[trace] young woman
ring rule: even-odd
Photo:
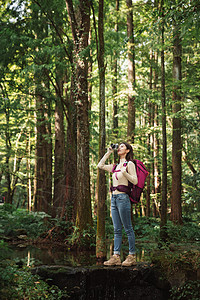
[[[135,252],[135,236],[132,225],[131,218],[131,205],[130,200],[128,194],[122,191],[119,186],[123,186],[128,187],[128,181],[136,185],[138,181],[136,173],[135,165],[133,162],[133,150],[131,145],[123,141],[118,148],[119,162],[116,167],[115,171],[112,176],[113,181],[113,185],[111,203],[111,210],[112,218],[114,229],[114,254],[108,261],[104,262],[104,265],[109,266],[119,265],[126,266],[131,266],[136,263]],[[125,261],[121,264],[120,254],[122,239],[122,225],[124,226],[126,234],[127,234],[129,243],[129,254]],[[113,151],[113,150],[110,146],[107,152],[100,161],[98,165],[99,168],[112,173],[113,168],[113,164],[106,165],[105,163],[108,158]]]

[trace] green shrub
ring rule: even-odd
[[[170,297],[171,300],[190,300],[188,299],[195,300],[199,300],[200,298],[200,281],[188,281],[182,286],[178,288],[174,287],[170,292],[171,296]]]
[[[141,218],[135,218],[133,223],[135,224],[134,227],[135,234],[138,239],[143,240],[147,240],[147,239],[152,242],[154,242],[158,240],[159,239],[160,223],[160,219],[143,217]]]
[[[50,216],[43,212],[28,212],[27,210],[23,209],[14,209],[12,205],[4,204],[0,209],[0,234],[6,236],[14,236],[14,237],[18,234],[18,230],[24,230],[24,231],[29,237],[33,237],[36,238],[42,233],[47,230],[48,226],[47,218]]]
[[[186,218],[186,219],[183,218],[184,222],[183,225],[174,225],[173,222],[169,221],[167,223],[166,228],[169,242],[183,242],[188,241],[186,242],[192,241],[196,242],[200,241],[200,224],[198,221],[191,219]],[[134,224],[134,229],[136,237],[141,240],[145,240],[149,239],[151,242],[155,242],[159,240],[160,228],[160,219],[158,218],[151,218],[144,217],[140,218],[135,218],[133,222]]]
[[[196,270],[197,271],[200,267],[200,255],[199,251],[188,251],[172,252],[168,250],[170,249],[162,250],[156,249],[153,254],[152,257],[152,262],[157,265],[158,265],[166,272],[167,276],[174,273],[178,272],[178,270],[187,271],[192,271]]]
[[[199,224],[194,222],[190,222],[186,221],[183,225],[174,225],[172,222],[168,221],[167,226],[167,230],[169,241],[173,242],[192,241],[200,241],[200,228]]]
[[[75,249],[88,249],[88,250],[95,247],[96,239],[96,230],[94,226],[92,226],[88,225],[86,229],[81,232],[80,231],[78,227],[74,226],[73,227],[73,232],[67,237],[65,241],[66,241],[70,248]]]
[[[57,286],[50,286],[38,276],[31,273],[30,268],[21,266],[18,260],[9,260],[9,250],[6,243],[2,241],[0,243],[0,294],[2,300],[28,299],[32,300],[39,299],[60,299],[64,296],[64,292],[60,290]]]
[[[20,299],[62,299],[63,293],[58,287],[54,286],[50,286],[45,282],[38,276],[31,273],[29,268],[25,268],[19,269],[17,265],[12,262],[7,262],[7,265],[0,267],[0,281],[1,300],[11,299],[9,300]]]

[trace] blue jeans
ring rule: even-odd
[[[129,254],[135,254],[135,236],[132,225],[131,218],[131,205],[130,200],[128,195],[124,193],[120,194],[113,194],[111,200],[111,210],[112,218],[114,229],[114,254],[116,254],[120,255],[121,246],[122,240],[122,224],[128,237],[129,245]]]

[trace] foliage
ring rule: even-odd
[[[190,242],[188,241],[199,242],[200,240],[200,226],[196,221],[189,219],[191,220],[185,219],[183,225],[173,225],[172,222],[168,222],[167,227],[167,232],[169,241],[174,242]]]
[[[136,235],[138,239],[143,240],[147,240],[149,236],[150,238],[152,243],[153,242],[157,240],[158,240],[160,227],[159,228],[159,224],[160,220],[155,218],[148,218],[145,217],[141,218],[135,218],[134,221],[134,230]]]
[[[169,243],[170,242],[175,242],[179,243],[184,242],[194,241],[198,242],[200,239],[200,234],[199,225],[195,219],[190,218],[188,221],[188,217],[182,220],[184,221],[183,225],[175,225],[170,221],[167,222],[167,226],[166,226],[168,238]],[[137,237],[142,240],[142,239],[146,240],[148,236],[151,237],[151,241],[157,241],[159,240],[159,236],[160,226],[159,228],[160,219],[158,218],[148,218],[145,217],[141,218],[135,218],[134,222],[135,224],[134,229]]]
[[[25,235],[26,233],[29,238],[36,238],[41,235],[44,231],[46,231],[48,227],[48,223],[47,220],[49,216],[43,212],[27,212],[26,210],[22,209],[17,209],[13,206],[9,204],[4,204],[4,205],[0,207],[0,235],[11,236],[15,237],[19,234],[19,230],[23,230]]]
[[[50,218],[49,221],[49,228],[48,232],[44,232],[44,234],[43,236],[50,233],[51,236],[50,237],[51,240],[60,241],[60,240],[63,242],[73,230],[73,223],[70,221],[66,221],[65,218]]]
[[[51,286],[44,281],[38,276],[32,274],[30,268],[25,266],[21,266],[17,260],[17,259],[12,261],[8,259],[9,255],[9,251],[7,245],[1,241],[0,246],[0,287],[1,299],[4,300],[8,299],[12,300],[19,299],[53,299],[61,299],[66,294],[56,286]]]
[[[152,255],[152,262],[161,267],[165,273],[169,276],[179,271],[180,270],[186,271],[190,270],[194,271],[195,270],[197,271],[200,266],[200,255],[199,251],[188,250],[184,250],[180,247],[179,251],[178,252],[178,246],[175,252],[175,248],[171,252],[169,248],[165,249],[155,250],[153,254]]]
[[[168,238],[168,243],[180,243],[199,242],[200,238],[199,221],[199,214],[193,214],[193,219],[192,217],[188,218],[183,218],[183,225],[174,225],[172,221],[168,221],[166,227]],[[142,217],[138,218],[134,217],[133,222],[134,231],[138,241],[159,242],[160,224],[160,218],[156,218],[150,217],[152,218]],[[113,227],[112,223],[111,218],[108,218],[106,222],[106,228],[107,238],[110,239],[113,237]]]
[[[96,228],[89,225],[88,225],[86,229],[81,232],[78,227],[74,226],[73,225],[73,230],[71,234],[67,237],[65,241],[71,250],[72,249],[88,249],[86,250],[92,249],[95,247],[96,235]]]
[[[0,259],[3,260],[9,257],[10,251],[11,251],[6,243],[2,240],[0,240]]]
[[[187,300],[191,299],[192,300],[196,300],[200,299],[200,281],[189,281],[182,285],[182,286],[177,288],[177,287],[172,288],[170,295],[170,300],[182,300],[187,299]]]
[[[179,274],[184,274],[185,278],[185,283],[180,286],[176,286],[171,289],[170,299],[175,300],[179,299],[181,300],[186,299],[190,299],[195,300],[199,299],[200,283],[199,281],[191,281],[187,280],[187,274],[192,274],[196,277],[195,273],[197,274],[198,270],[200,266],[200,255],[199,251],[195,250],[184,250],[184,247],[177,247],[177,245],[167,247],[167,244],[163,249],[155,250],[154,251],[151,257],[152,262],[162,270],[163,274],[165,274],[166,278],[171,279],[175,276],[179,276]]]
[[[7,266],[3,266],[3,268],[0,268],[1,272],[1,285],[0,283],[1,289],[1,299],[30,299],[62,299],[64,293],[56,286],[50,286],[45,282],[38,276],[32,274],[28,268],[24,268],[20,270],[18,268],[15,264],[12,264]]]

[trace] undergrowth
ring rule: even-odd
[[[189,281],[185,283],[185,284],[178,288],[176,287],[172,288],[170,292],[170,300],[199,300],[200,298],[200,281]]]
[[[9,236],[16,237],[20,232],[24,232],[29,238],[36,238],[42,234],[48,227],[48,223],[47,219],[51,217],[50,216],[43,212],[27,212],[27,210],[23,209],[15,209],[12,205],[6,204],[4,204],[0,209],[0,235],[3,236]]]
[[[4,300],[30,299],[31,300],[42,299],[40,300],[46,299],[55,300],[59,299],[63,299],[63,296],[67,296],[67,293],[65,291],[61,291],[57,286],[52,285],[52,286],[48,284],[44,281],[38,276],[32,274],[30,268],[23,264],[19,263],[17,259],[13,260],[9,260],[9,254],[10,250],[7,246],[7,244],[0,240],[0,289],[1,299]]]

